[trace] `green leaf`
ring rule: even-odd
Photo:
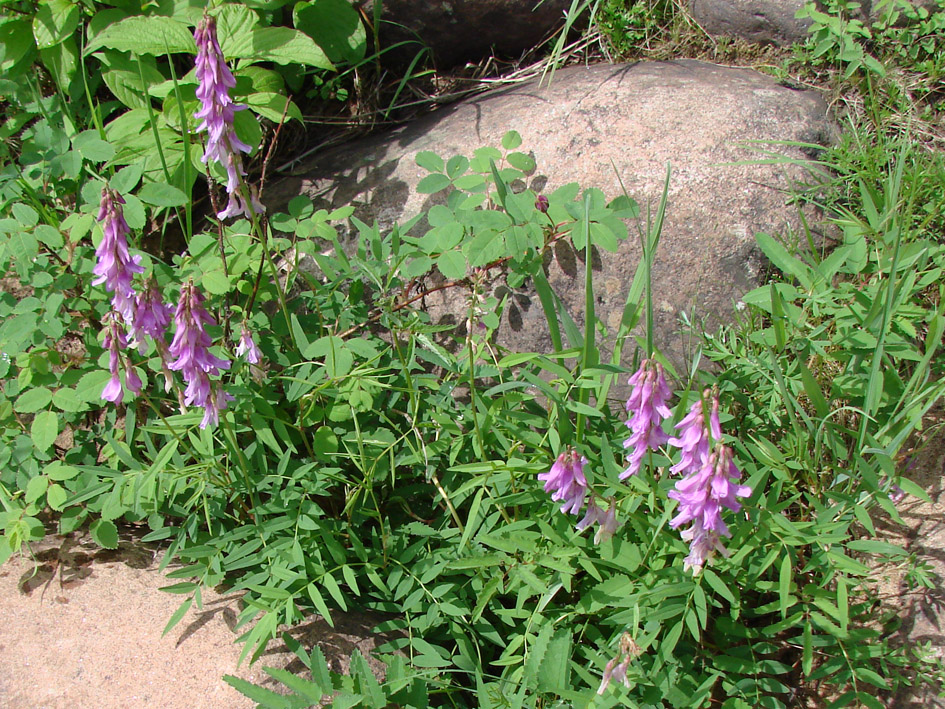
[[[224,57],[227,60],[240,57],[247,46],[251,46],[253,29],[260,24],[258,15],[243,4],[227,3],[222,5],[214,15],[217,22],[217,34]]]
[[[364,58],[367,46],[367,33],[359,14],[348,0],[314,0],[310,2],[300,2],[295,5],[293,12],[293,25],[312,38],[324,51],[330,61],[337,63],[357,64]]]
[[[303,118],[298,106],[286,97],[278,93],[255,93],[245,97],[243,101],[255,113],[278,124],[285,114],[286,120],[294,119],[301,122]]]
[[[154,182],[144,185],[138,192],[138,196],[141,201],[154,206],[165,207],[183,206],[189,201],[187,195],[178,188],[162,182]]]
[[[772,263],[776,267],[786,275],[795,277],[806,289],[812,288],[813,280],[813,274],[811,268],[798,259],[790,255],[784,246],[769,235],[759,232],[755,237],[760,248]]]
[[[457,251],[447,251],[439,256],[436,261],[437,267],[445,278],[452,280],[458,280],[464,278],[467,273],[467,262],[465,256],[461,253]]]
[[[77,412],[82,411],[88,408],[87,404],[79,399],[75,390],[71,388],[60,388],[53,394],[52,401],[53,405],[61,411],[72,412]]]
[[[76,386],[76,395],[79,401],[88,403],[93,402],[100,401],[102,392],[111,375],[107,370],[98,370],[84,375],[80,380]]]
[[[169,53],[187,53],[196,54],[196,46],[190,29],[183,23],[169,17],[153,15],[155,16],[133,16],[111,24],[91,40],[84,51],[86,55],[102,47],[123,51],[160,56]]]
[[[21,202],[15,202],[11,208],[13,216],[21,226],[29,228],[36,226],[40,218],[37,212],[33,207]]]
[[[422,151],[417,153],[415,160],[416,164],[431,173],[442,173],[444,169],[444,163],[442,158],[434,152],[430,151]]]
[[[86,130],[74,137],[72,142],[74,148],[81,154],[83,158],[92,162],[105,162],[111,160],[115,154],[115,149],[113,145],[101,139],[97,132],[93,130]]]
[[[49,484],[48,478],[44,476],[38,476],[29,480],[25,492],[25,499],[28,504],[32,504],[41,498],[45,493]]]
[[[34,228],[34,235],[38,241],[52,249],[56,249],[61,248],[64,244],[63,236],[59,230],[52,226],[44,224],[40,224]]]
[[[174,628],[189,610],[193,602],[193,597],[190,597],[183,602],[174,612],[162,632],[162,637],[163,637]],[[95,526],[93,522],[93,527]]]
[[[46,500],[49,507],[58,512],[62,511],[66,501],[68,498],[68,492],[61,486],[55,483],[49,485],[46,492]]]
[[[44,473],[50,480],[59,481],[69,480],[75,478],[79,473],[78,468],[65,464],[60,461],[53,461],[46,466]]]
[[[52,393],[47,387],[37,387],[39,388],[30,389],[18,396],[14,404],[14,408],[17,412],[24,413],[32,413],[44,408],[50,404],[52,400]]]
[[[100,546],[107,549],[117,549],[118,543],[118,532],[115,525],[112,521],[101,519],[97,519],[90,527],[90,532],[95,542]]]
[[[31,425],[30,431],[35,447],[41,451],[45,451],[53,444],[59,433],[58,418],[57,414],[52,411],[42,411],[35,416]]]
[[[440,191],[450,186],[450,180],[446,175],[439,173],[431,173],[420,180],[416,187],[416,191],[421,194],[432,194]]]
[[[555,634],[549,643],[538,670],[538,687],[539,691],[561,694],[570,688],[570,660],[572,640],[571,631],[567,628],[560,628]]]
[[[48,48],[60,43],[73,34],[78,26],[80,18],[80,8],[68,0],[44,0],[40,3],[33,20],[33,35],[39,49]]]
[[[285,27],[266,27],[253,30],[250,47],[235,56],[252,61],[271,61],[283,65],[293,64],[297,63],[334,71],[334,66],[322,50],[309,36],[297,30]]]
[[[508,150],[514,150],[522,144],[522,139],[520,134],[514,130],[510,130],[502,137],[501,142],[503,149]]]
[[[536,161],[530,156],[523,153],[510,153],[506,159],[511,166],[527,174],[533,172],[536,167]]]

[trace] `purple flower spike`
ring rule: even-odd
[[[196,94],[201,103],[201,107],[194,117],[201,121],[196,130],[208,132],[206,146],[202,160],[206,165],[215,160],[227,170],[227,179],[226,189],[229,196],[227,207],[217,214],[218,220],[243,215],[251,219],[252,211],[261,214],[264,210],[258,199],[254,189],[246,187],[250,202],[248,206],[241,189],[246,173],[243,167],[240,152],[249,154],[251,147],[237,138],[233,123],[235,111],[246,109],[246,105],[235,105],[228,92],[236,86],[236,80],[226,64],[217,38],[216,19],[206,14],[196,28],[194,38],[198,51],[196,59],[196,75],[198,82]]]
[[[237,357],[245,355],[246,361],[251,364],[258,364],[261,360],[262,354],[255,343],[249,330],[244,323],[241,331],[241,335],[239,343],[235,351]]]
[[[544,488],[545,492],[550,492],[553,501],[565,501],[560,510],[564,513],[578,514],[583,505],[587,491],[587,484],[583,471],[584,467],[587,463],[586,459],[573,449],[569,448],[566,452],[560,454],[549,472],[538,475],[538,479],[545,482]]]
[[[161,347],[164,343],[164,336],[174,310],[171,306],[164,303],[161,294],[153,280],[150,280],[144,292],[138,294],[135,303],[134,318],[129,329],[132,343],[143,355],[145,344],[145,336],[150,337],[159,344],[158,348],[163,354],[166,349]]]
[[[737,513],[742,508],[737,499],[751,495],[751,488],[736,483],[741,477],[741,473],[733,461],[731,449],[719,442],[715,449],[698,469],[692,470],[681,480],[676,483],[674,490],[668,493],[669,498],[679,501],[678,514],[669,524],[673,529],[692,521],[692,526],[681,534],[682,538],[690,543],[690,553],[684,563],[684,567],[698,573],[704,564],[717,551],[728,555],[720,540],[721,536],[730,537],[731,533],[721,518],[721,511],[723,507]]]
[[[680,448],[682,452],[681,461],[670,468],[672,473],[681,473],[685,474],[699,470],[708,458],[712,441],[721,441],[722,435],[719,419],[719,403],[717,397],[712,396],[707,389],[701,398],[692,405],[688,414],[676,427],[680,432],[678,437],[668,439],[668,444]],[[711,398],[712,407],[709,419],[709,428],[706,427],[703,402]]]
[[[213,356],[209,350],[212,342],[204,327],[216,323],[202,305],[204,299],[191,280],[182,286],[180,299],[175,315],[176,331],[168,353],[176,359],[168,363],[169,370],[180,371],[186,385],[182,403],[183,407],[196,405],[205,409],[205,415],[200,428],[218,421],[218,412],[226,407],[226,402],[232,399],[217,386],[212,384],[210,378],[229,368],[231,362]]]
[[[96,263],[92,270],[96,277],[92,282],[93,285],[105,284],[105,289],[113,294],[112,303],[114,308],[122,317],[125,323],[131,323],[134,316],[135,300],[135,291],[132,285],[133,274],[145,271],[139,264],[140,256],[131,257],[128,250],[127,237],[130,230],[124,218],[121,205],[125,202],[118,192],[106,187],[102,190],[100,209],[97,218],[102,223],[103,237],[96,250]]]
[[[109,352],[109,369],[111,377],[104,388],[101,395],[101,399],[114,403],[118,403],[122,400],[123,392],[120,376],[121,366],[121,359],[120,350],[128,347],[127,339],[113,311],[106,315],[104,325],[106,329],[103,345]],[[142,386],[141,381],[130,367],[126,371],[125,387],[135,395],[140,393]]]
[[[663,420],[672,417],[667,402],[671,395],[662,366],[653,360],[644,360],[637,372],[629,378],[628,383],[633,388],[625,406],[630,417],[626,423],[632,434],[622,445],[631,451],[627,459],[630,466],[618,477],[622,480],[638,472],[644,457],[649,450],[656,450],[669,441],[670,436],[663,431],[661,427]]]

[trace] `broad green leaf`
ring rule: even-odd
[[[76,395],[79,401],[88,403],[100,401],[102,392],[111,375],[107,370],[100,370],[86,373],[76,385]]]
[[[66,501],[68,498],[68,493],[61,485],[54,483],[49,485],[46,492],[46,500],[49,507],[58,512],[62,511]]]
[[[29,480],[25,492],[25,501],[30,504],[39,500],[45,493],[49,484],[49,479],[44,476],[38,476]]]
[[[445,278],[452,280],[458,280],[464,278],[467,272],[467,263],[466,258],[460,251],[446,251],[437,258],[436,263],[437,267]]]
[[[89,42],[85,51],[86,55],[102,47],[123,51],[160,56],[169,53],[187,53],[196,54],[196,47],[191,30],[183,23],[169,17],[153,15],[155,16],[132,16],[111,24]]]
[[[59,433],[58,415],[52,411],[42,411],[35,416],[31,425],[30,432],[35,446],[41,451],[45,451],[53,444]]]
[[[321,48],[307,35],[297,30],[285,27],[266,27],[253,30],[249,47],[241,47],[241,51],[234,56],[251,61],[271,61],[283,65],[293,64],[297,63],[333,71],[334,67]]]
[[[416,191],[421,194],[432,194],[440,191],[450,186],[450,180],[446,175],[439,173],[431,173],[420,180],[417,185]]]
[[[91,130],[86,130],[74,137],[72,142],[75,149],[86,159],[92,162],[105,162],[112,159],[115,154],[115,148],[109,143],[101,139],[97,131]]]
[[[309,36],[323,49],[329,60],[335,63],[357,64],[364,58],[367,46],[367,33],[359,14],[348,0],[313,0],[309,2],[298,2],[293,9],[293,25]]]
[[[154,206],[164,207],[184,206],[189,200],[188,196],[182,191],[176,187],[162,182],[152,182],[143,186],[138,192],[138,196],[141,201]]]
[[[300,122],[302,121],[302,115],[297,105],[286,97],[278,93],[254,93],[245,97],[243,101],[250,109],[259,115],[278,124],[282,120],[284,115],[286,121],[294,119]]]
[[[100,519],[92,523],[90,527],[90,532],[95,542],[100,546],[107,549],[117,549],[118,543],[118,533],[115,524],[111,521]]]
[[[538,671],[538,687],[540,691],[562,693],[570,689],[570,661],[572,641],[570,628],[562,627],[555,633],[548,645]]]
[[[420,151],[415,157],[416,164],[431,173],[442,173],[444,169],[444,163],[442,158],[434,152],[430,151]]]
[[[502,137],[501,142],[503,149],[507,150],[514,150],[522,144],[522,139],[520,134],[514,130],[510,130]]]
[[[236,3],[228,3],[221,5],[215,15],[217,26],[217,34],[224,57],[227,60],[244,56],[239,53],[252,43],[252,30],[260,24],[258,16],[245,5]]]
[[[14,404],[14,409],[21,413],[32,413],[44,408],[50,404],[52,400],[52,393],[47,387],[37,387],[26,391],[18,396]]]
[[[59,481],[63,481],[73,479],[79,474],[79,470],[73,466],[64,464],[60,461],[54,461],[45,467],[44,473],[50,480]]]
[[[39,5],[33,18],[33,33],[38,49],[48,48],[60,43],[73,34],[78,26],[80,18],[80,10],[78,6],[69,0],[43,0]]]
[[[72,412],[77,412],[82,411],[88,408],[87,404],[79,399],[75,390],[71,388],[60,388],[53,394],[52,401],[53,405],[61,411]]]

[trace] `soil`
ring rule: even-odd
[[[49,536],[33,548],[34,557],[14,557],[0,567],[0,707],[7,709],[245,709],[257,705],[222,680],[224,673],[279,690],[263,669],[264,665],[300,673],[304,666],[277,640],[256,664],[237,665],[241,647],[233,630],[240,609],[238,595],[204,591],[202,609],[193,608],[164,638],[161,631],[185,597],[158,590],[178,581],[165,579],[158,567],[163,551],[124,532],[117,551],[99,549],[87,535]],[[369,632],[382,619],[352,614],[335,614],[335,628],[316,617],[289,630],[307,649],[318,644],[334,671],[345,671],[354,648],[369,658],[378,638]]]

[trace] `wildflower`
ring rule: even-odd
[[[588,504],[587,511],[584,518],[575,526],[578,531],[582,531],[596,522],[599,526],[594,538],[594,543],[599,545],[601,541],[610,539],[619,527],[616,517],[616,503],[615,499],[611,498],[607,511],[602,508],[592,499]]]
[[[261,360],[261,353],[253,339],[249,330],[244,323],[241,330],[241,334],[239,343],[235,351],[237,357],[245,355],[246,361],[251,364],[258,364]]]
[[[619,654],[607,662],[604,671],[601,684],[597,692],[598,695],[603,695],[611,681],[618,681],[628,688],[633,686],[626,674],[631,661],[642,654],[642,650],[635,642],[629,633],[624,633],[619,642]]]
[[[140,256],[131,257],[128,250],[127,235],[131,232],[123,216],[122,204],[126,203],[118,192],[106,187],[102,191],[100,209],[97,218],[102,223],[103,237],[96,250],[96,263],[92,270],[96,277],[92,282],[93,285],[105,284],[106,290],[113,293],[112,302],[115,311],[120,314],[126,323],[131,323],[134,315],[135,293],[132,283],[133,274],[145,271],[139,264]]]
[[[680,431],[679,436],[668,440],[668,444],[680,448],[682,452],[681,461],[669,469],[674,473],[687,473],[698,471],[703,465],[709,454],[711,441],[721,441],[722,435],[719,419],[719,404],[717,396],[712,397],[712,407],[709,417],[709,428],[706,427],[703,402],[710,397],[710,393],[707,389],[701,398],[692,405],[688,414],[676,427]]]
[[[750,496],[751,487],[735,484],[741,477],[741,473],[733,461],[731,448],[719,442],[715,449],[698,469],[690,470],[687,476],[676,483],[674,490],[668,493],[669,498],[679,501],[678,513],[669,523],[673,529],[690,522],[692,526],[681,534],[683,539],[690,542],[690,552],[684,562],[684,569],[698,573],[704,564],[717,551],[727,556],[728,552],[720,541],[721,536],[731,537],[730,531],[721,518],[721,508],[726,508],[736,513],[742,508],[737,498]]]
[[[123,396],[123,390],[120,376],[121,366],[121,359],[120,350],[128,347],[128,341],[113,312],[109,312],[105,319],[105,336],[103,345],[109,352],[109,369],[111,377],[104,387],[101,395],[101,399],[115,403],[120,402]],[[141,394],[142,384],[140,379],[131,367],[127,367],[125,374],[125,388],[134,395]]]
[[[180,371],[186,384],[182,403],[184,407],[195,405],[205,409],[205,415],[200,428],[218,420],[218,412],[226,407],[226,402],[233,399],[217,386],[212,385],[210,378],[229,368],[230,362],[212,355],[209,350],[212,342],[205,328],[209,324],[215,324],[214,320],[201,304],[204,299],[191,280],[181,288],[180,300],[175,313],[176,332],[169,348],[169,354],[176,359],[168,364],[169,370]]]
[[[145,344],[144,336],[150,336],[158,345],[159,351],[167,349],[160,346],[164,344],[164,336],[174,310],[171,306],[164,303],[161,294],[153,280],[149,280],[146,289],[136,296],[134,312],[134,316],[129,329],[132,344],[137,346],[140,353],[143,353]]]
[[[234,104],[229,92],[236,84],[236,80],[226,64],[217,37],[215,18],[205,14],[197,28],[194,36],[198,51],[196,59],[197,97],[201,103],[201,107],[194,117],[201,121],[197,128],[197,132],[206,131],[208,135],[202,162],[208,164],[215,160],[227,170],[227,181],[226,188],[229,198],[226,208],[216,215],[220,220],[239,215],[251,217],[250,206],[257,214],[264,211],[253,188],[246,186],[245,191],[241,189],[246,172],[243,167],[240,152],[249,154],[251,147],[237,138],[233,122],[235,111],[244,110],[247,106]],[[247,193],[251,204],[246,204]]]
[[[549,472],[538,475],[538,479],[545,482],[544,488],[545,492],[550,492],[553,501],[565,501],[560,510],[564,513],[578,514],[583,505],[587,490],[587,483],[582,469],[587,463],[587,459],[570,447],[566,452],[559,455]]]
[[[629,666],[630,658],[628,657],[624,659],[617,665],[618,657],[614,657],[606,664],[601,684],[597,692],[598,695],[603,695],[612,680],[623,683],[625,687],[630,688],[631,684],[626,675]]]
[[[662,421],[672,415],[666,404],[671,394],[662,366],[653,360],[646,359],[642,362],[638,371],[629,378],[628,383],[633,389],[626,403],[626,409],[629,415],[626,425],[631,431],[631,436],[623,442],[624,448],[632,450],[627,459],[630,466],[618,477],[622,480],[637,473],[648,450],[656,450],[662,445],[668,442],[670,438],[661,428]]]
[[[539,194],[536,198],[534,206],[536,210],[542,213],[547,213],[549,208],[549,202],[548,198],[544,195]]]

